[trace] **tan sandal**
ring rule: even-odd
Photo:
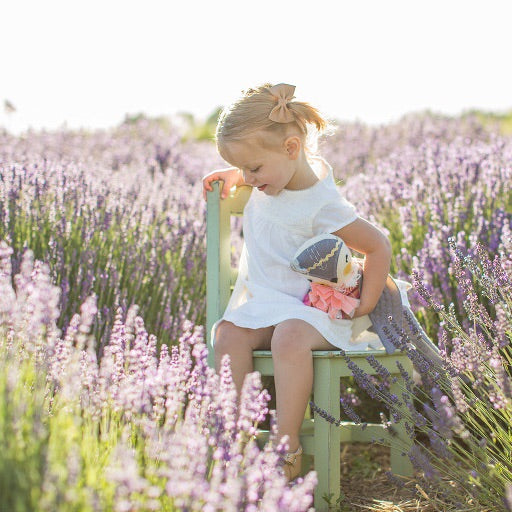
[[[283,470],[288,482],[298,477],[301,471],[301,466],[303,450],[300,444],[298,448],[294,453],[287,453],[283,458]]]

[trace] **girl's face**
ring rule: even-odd
[[[243,172],[245,182],[268,195],[277,195],[284,189],[297,187],[296,170],[297,159],[294,151],[287,148],[285,143],[282,148],[271,149],[264,148],[256,141],[249,141],[232,142],[224,144],[221,154],[229,163]]]

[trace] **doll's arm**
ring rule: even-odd
[[[224,199],[228,194],[230,189],[234,186],[240,187],[245,184],[243,177],[243,173],[237,168],[232,167],[228,168],[215,170],[204,176],[202,181],[203,185],[203,197],[206,201],[206,192],[213,190],[211,184],[214,181],[220,180],[224,181],[221,198]]]
[[[364,277],[359,306],[355,313],[354,318],[370,313],[375,307],[382,293],[390,269],[391,257],[391,246],[388,239],[385,234],[372,224],[361,218],[357,218],[355,221],[335,232],[333,234],[343,239],[347,246],[356,251],[365,255],[363,271]]]

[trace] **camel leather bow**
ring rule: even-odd
[[[277,102],[276,106],[272,110],[269,115],[269,119],[278,123],[288,123],[294,121],[295,119],[293,112],[289,109],[288,104],[294,97],[295,86],[286,84],[278,84],[269,88],[269,92],[276,98]]]

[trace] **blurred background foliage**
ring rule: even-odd
[[[183,112],[177,115],[183,124],[183,138],[186,140],[214,140],[216,124],[223,107],[219,106],[212,111],[206,118],[200,118],[189,112]],[[472,109],[463,112],[459,115],[462,119],[471,118],[477,118],[483,126],[504,135],[512,135],[512,109],[500,113],[480,110],[476,109]],[[430,117],[450,117],[427,110],[422,113],[419,112],[413,115],[424,115]],[[164,122],[166,118],[154,118],[158,122]],[[342,124],[351,124],[350,122],[338,121]]]

